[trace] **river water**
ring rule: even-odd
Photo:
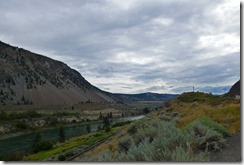
[[[30,152],[36,132],[34,132],[36,131],[20,135],[2,139],[0,139],[0,155],[9,153],[17,151],[21,151]],[[97,122],[84,123],[73,125],[64,126],[64,130],[66,139],[73,137],[79,136],[86,133],[86,126],[88,123],[91,127],[91,132],[96,131],[98,127],[98,125],[102,126],[102,121],[95,121]],[[42,139],[58,141],[59,129],[59,127],[55,127],[53,128],[43,129],[39,131],[41,135]],[[140,116],[126,117],[124,118],[112,119],[112,123],[118,122],[121,121],[130,121],[139,119],[145,117],[142,115]]]

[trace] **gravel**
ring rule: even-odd
[[[232,136],[227,138],[227,146],[220,151],[215,153],[210,154],[210,156],[209,160],[213,162],[241,162],[241,143],[241,133],[237,133]]]

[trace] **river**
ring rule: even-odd
[[[16,136],[0,139],[0,155],[5,154],[6,154],[17,151],[23,151],[27,152],[27,153],[31,151],[31,147],[33,143],[33,141],[35,137],[36,131]],[[74,125],[68,125],[64,126],[64,130],[66,139],[73,137],[79,136],[86,133],[86,126],[88,123],[91,127],[91,132],[96,131],[98,127],[98,125],[102,126],[102,121],[97,121],[93,122],[87,123],[82,123]],[[40,130],[39,131],[41,135],[42,139],[58,141],[59,129],[59,127],[54,127],[52,128],[48,128]],[[139,119],[145,117],[142,115],[140,116],[126,117],[122,118],[112,119],[112,124],[116,122],[123,121],[130,121]]]

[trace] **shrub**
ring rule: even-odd
[[[61,161],[65,161],[66,157],[62,154],[58,156],[58,160]]]
[[[150,112],[148,108],[144,108],[143,111],[144,114],[148,114]]]
[[[127,152],[129,149],[132,143],[132,140],[130,136],[127,135],[125,136],[120,139],[118,144],[119,152]]]
[[[27,129],[28,127],[27,123],[23,121],[17,121],[15,125],[17,128],[23,129]]]
[[[136,128],[135,124],[131,126],[130,126],[127,131],[127,133],[131,135],[136,133],[137,132],[137,128]]]
[[[114,158],[119,160],[117,161],[207,161],[207,154],[205,150],[198,153],[193,153],[191,148],[187,145],[192,139],[188,135],[181,132],[175,127],[173,123],[167,122],[162,121],[157,123],[151,121],[151,125],[147,123],[142,127],[138,129],[137,133],[132,136],[125,136],[119,143],[120,152],[122,149],[127,152],[121,152],[117,156]],[[140,141],[138,144],[138,137],[141,137]]]
[[[129,149],[126,155],[122,155],[121,158],[119,155],[118,159],[122,161],[151,161],[152,155],[154,150],[154,146],[150,144],[149,139],[146,139],[143,141],[138,145],[133,144]]]
[[[104,128],[105,132],[110,132],[111,130],[110,126],[107,126]]]
[[[205,116],[203,117],[202,117],[198,119],[203,125],[216,131],[220,133],[224,136],[229,136],[229,134],[230,134],[228,130],[220,124],[216,122],[215,122],[209,118]]]
[[[59,130],[59,142],[62,143],[65,141],[65,135],[64,128],[61,126]]]
[[[40,141],[35,145],[33,147],[34,152],[37,153],[37,152],[51,149],[53,146],[53,142],[49,140],[42,140]]]
[[[186,138],[172,123],[166,122],[162,122],[158,131],[159,131],[159,133],[157,137],[152,143],[155,147],[155,151],[158,151],[154,153],[152,159],[156,161],[174,161],[172,155],[173,152],[179,148],[182,147],[186,150],[186,143],[185,143],[187,139]]]
[[[133,139],[135,144],[137,145],[142,141],[147,138],[148,138],[149,142],[152,142],[155,137],[157,136],[158,130],[158,129],[154,127],[151,124],[150,126],[142,128],[139,128],[136,134],[133,135]]]
[[[204,150],[211,151],[215,151],[219,150],[223,147],[225,146],[225,140],[220,132],[216,131],[212,128],[210,128],[204,125],[201,121],[202,120],[197,119],[188,125],[187,127],[184,131],[184,133],[188,135],[189,137],[188,145],[190,146],[194,153],[196,153],[200,151],[206,151]]]

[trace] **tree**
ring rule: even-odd
[[[64,128],[61,126],[59,130],[59,142],[62,143],[65,141],[65,135]]]
[[[150,112],[148,108],[144,108],[143,111],[144,114],[148,114]]]
[[[40,141],[35,145],[33,149],[34,153],[36,153],[40,151],[43,151],[51,149],[53,146],[53,142],[49,140],[42,140]]]
[[[100,125],[98,125],[97,129],[98,131],[102,129]]]
[[[88,133],[92,132],[91,131],[91,127],[89,123],[88,125],[86,125],[87,134]]]
[[[33,147],[39,142],[40,142],[42,137],[41,136],[40,132],[38,132],[35,134],[35,138],[34,138],[32,147]]]
[[[109,114],[109,118],[113,118],[112,113],[111,111]]]
[[[21,100],[23,102],[25,102],[25,99],[23,94]]]
[[[103,116],[101,112],[100,111],[99,118],[101,121],[103,118]]]
[[[110,125],[109,118],[108,117],[104,117],[103,122],[103,130],[104,128],[105,132],[109,132],[111,129],[110,130]]]

